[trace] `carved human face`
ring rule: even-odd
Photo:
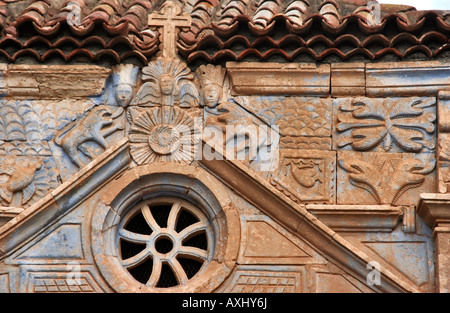
[[[174,85],[174,79],[172,75],[168,74],[165,74],[161,76],[160,81],[160,85],[161,91],[164,95],[168,95],[172,94],[173,89]]]
[[[204,87],[203,92],[203,96],[205,105],[210,108],[214,108],[218,105],[220,98],[222,89],[219,85],[215,84],[209,84]]]
[[[132,97],[133,91],[131,86],[126,84],[119,84],[116,88],[115,92],[117,101],[119,105],[123,107],[127,106],[130,102]]]

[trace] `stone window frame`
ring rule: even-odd
[[[178,293],[207,293],[212,292],[220,286],[232,272],[235,266],[239,250],[240,238],[240,222],[239,215],[224,186],[214,177],[201,167],[171,163],[157,163],[149,165],[143,165],[128,170],[122,175],[104,187],[102,196],[96,207],[92,217],[90,234],[92,251],[95,263],[103,277],[112,289],[117,292],[134,293],[138,292],[165,293],[171,292]],[[138,201],[167,196],[184,199],[200,207],[209,220],[213,230],[215,242],[212,260],[202,270],[185,284],[167,288],[148,287],[134,279],[121,264],[117,244],[118,228],[121,220]]]

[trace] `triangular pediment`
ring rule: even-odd
[[[289,232],[315,249],[320,254],[324,256],[346,272],[364,282],[372,267],[367,266],[372,260],[363,252],[351,243],[339,235],[306,210],[305,205],[299,205],[276,188],[258,174],[239,161],[225,159],[219,160],[200,160],[200,164],[214,174],[229,187],[285,228]],[[392,273],[384,270],[382,277],[381,289],[388,292],[416,292],[415,287],[399,279]],[[259,224],[255,236],[261,229],[269,230],[271,226]],[[293,242],[283,241],[286,247],[292,247]],[[305,252],[297,248],[290,253],[300,253]],[[250,247],[250,253],[259,248]]]
[[[85,199],[91,195],[102,186],[107,183],[119,174],[129,165],[130,159],[128,151],[128,139],[124,138],[106,150],[86,166],[82,168],[68,180],[34,204],[24,210],[0,228],[0,258],[3,258],[26,242],[33,238],[44,229],[75,208]],[[33,254],[33,250],[26,252]]]
[[[249,219],[245,220],[245,227],[248,231],[242,251],[248,265],[252,264],[252,260],[258,259],[258,263],[272,264],[276,259],[287,264],[306,264],[310,262],[319,263],[327,259],[356,279],[364,281],[368,272],[367,265],[370,261],[367,255],[340,236],[316,218],[302,206],[293,201],[241,162],[225,160],[200,160],[199,164],[242,197],[271,218],[271,220]],[[77,206],[96,190],[110,181],[128,167],[130,160],[128,149],[129,141],[124,139],[108,149],[87,166],[81,169],[73,179],[68,181],[43,199],[24,211],[0,228],[0,241],[3,259],[34,238],[40,231]],[[70,228],[56,228],[48,235],[39,239],[38,243],[31,245],[27,251],[17,255],[16,259],[35,259],[50,257],[38,254],[42,245],[59,245],[60,240]],[[391,292],[415,292],[414,287],[396,279],[392,273],[385,271],[382,275],[382,284],[378,289]],[[263,235],[268,239],[262,245],[258,237]],[[317,277],[329,279],[329,275],[317,273]]]

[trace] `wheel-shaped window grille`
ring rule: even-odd
[[[214,253],[214,241],[212,229],[206,215],[198,208],[185,200],[177,198],[157,198],[140,202],[129,211],[119,226],[118,246],[122,266],[139,282],[149,287],[167,288],[185,284],[193,277],[202,271],[211,260]]]

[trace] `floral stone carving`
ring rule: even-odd
[[[434,137],[436,116],[436,98],[425,98],[415,97],[413,98],[385,98],[381,99],[365,98],[337,99],[335,105],[338,111],[336,124],[337,140],[337,148],[350,149],[361,151],[417,152],[434,150],[436,145]]]
[[[194,123],[194,119],[183,110],[177,107],[165,106],[153,108],[154,109],[141,110],[134,108],[130,108],[127,116],[131,125],[130,134],[130,150],[133,160],[139,165],[147,163],[156,162],[173,161],[187,163],[191,163],[196,153],[199,141],[199,137],[196,131],[197,127]]]

